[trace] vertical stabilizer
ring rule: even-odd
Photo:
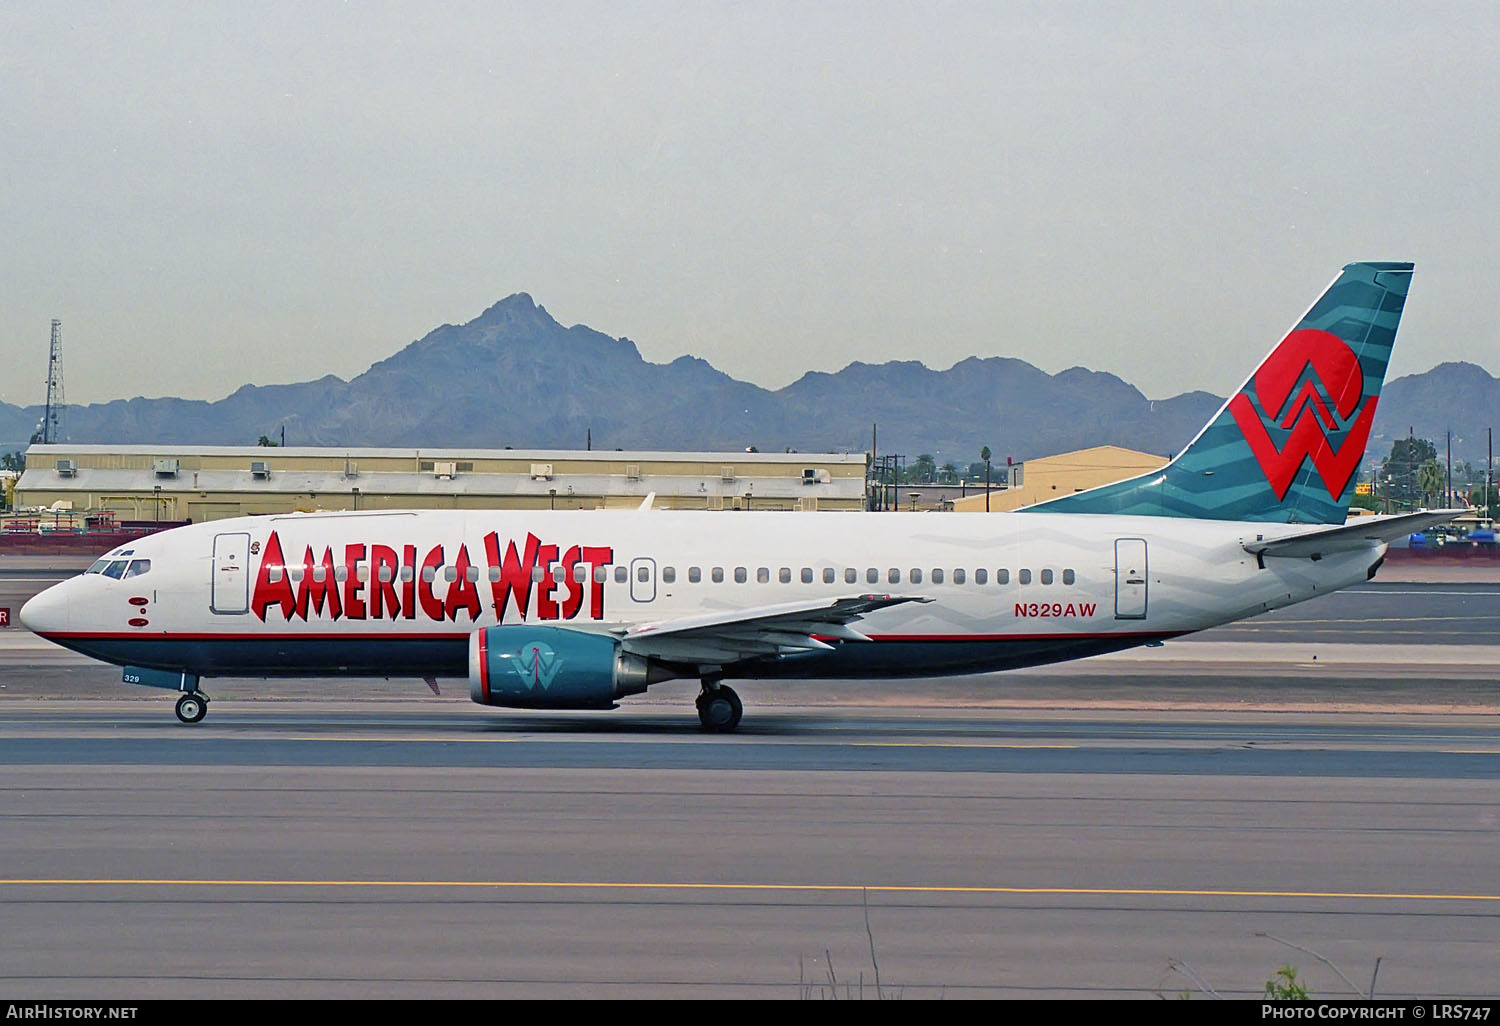
[[[1181,454],[1160,471],[1026,507],[1022,512],[1098,513],[1321,524],[1344,524],[1369,435],[1413,270],[1412,263],[1366,262],[1350,264]]]

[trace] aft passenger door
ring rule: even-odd
[[[213,575],[211,589],[211,611],[216,614],[243,614],[248,612],[249,597],[248,580],[249,534],[245,533],[216,534],[213,549]]]
[[[1147,545],[1145,539],[1117,539],[1115,543],[1116,619],[1145,619],[1147,614],[1148,589]]]

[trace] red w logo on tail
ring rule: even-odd
[[[1257,411],[1248,394],[1242,391],[1229,403],[1230,410],[1279,501],[1284,498],[1305,458],[1312,461],[1331,497],[1336,500],[1344,493],[1362,457],[1373,420],[1378,397],[1364,398],[1364,374],[1357,357],[1348,344],[1329,332],[1305,329],[1291,332],[1261,366],[1253,378],[1254,393],[1262,412]],[[1278,449],[1267,430],[1268,423],[1292,431],[1284,445]],[[1348,432],[1342,446],[1335,449],[1327,433],[1345,427]],[[1293,393],[1300,380],[1303,388]],[[1324,400],[1325,394],[1333,409]]]

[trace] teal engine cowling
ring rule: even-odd
[[[469,675],[471,700],[482,705],[555,709],[612,708],[618,698],[644,692],[650,684],[675,676],[643,658],[623,651],[619,641],[609,636],[564,628],[523,625],[495,626],[472,633],[469,644]]]

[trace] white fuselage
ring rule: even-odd
[[[1003,514],[422,511],[307,514],[225,520],[172,530],[117,549],[96,571],[57,585],[28,603],[22,620],[37,633],[107,661],[215,676],[464,675],[467,637],[479,628],[520,622],[601,631],[807,599],[889,594],[930,600],[872,611],[857,626],[870,641],[842,643],[835,654],[751,661],[729,669],[734,676],[927,675],[1001,669],[1110,651],[1223,624],[1363,581],[1385,551],[1381,544],[1321,559],[1256,559],[1242,543],[1299,533],[1297,526],[1152,517],[1030,513]],[[128,577],[107,572],[112,562],[146,560],[151,568]]]

